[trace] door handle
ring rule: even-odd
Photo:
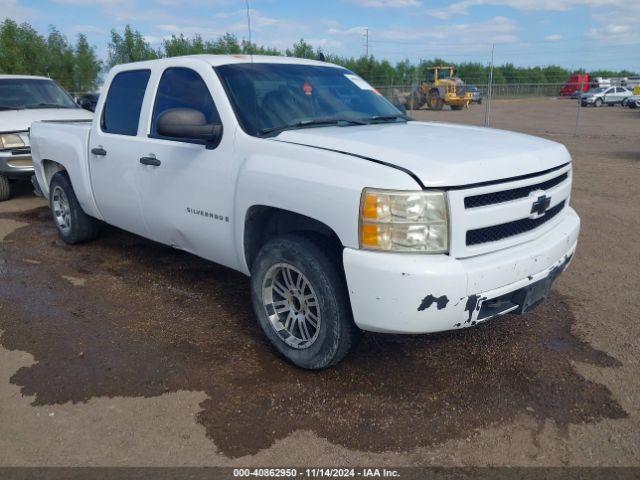
[[[148,157],[141,157],[139,161],[140,161],[140,163],[144,165],[155,166],[159,166],[161,165],[161,161],[154,157],[146,156]]]
[[[104,148],[100,147],[96,147],[91,149],[91,153],[98,156],[105,156],[107,155],[107,151]]]

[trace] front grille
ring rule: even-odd
[[[464,198],[464,204],[467,209],[496,204],[527,197],[532,191],[539,190],[547,190],[561,183],[568,178],[568,172],[561,175],[540,183],[514,189],[488,193],[471,196]]]
[[[544,216],[534,219],[526,218],[498,225],[466,231],[466,245],[469,246],[497,241],[517,235],[525,233],[536,228],[554,218],[565,206],[565,200],[546,211]]]

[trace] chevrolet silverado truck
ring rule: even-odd
[[[49,200],[54,222],[63,241],[72,244],[96,238],[101,221],[250,275],[253,311],[264,334],[280,354],[297,366],[308,369],[326,368],[339,362],[353,346],[361,331],[413,334],[466,328],[505,314],[528,312],[547,297],[552,284],[574,255],[581,221],[570,205],[572,162],[563,145],[523,134],[477,127],[412,121],[361,78],[343,67],[317,61],[278,57],[201,55],[170,58],[116,66],[110,72],[92,124],[73,122],[35,122],[31,136],[37,182]]]
[[[10,180],[32,177],[34,173],[31,156],[29,140],[29,129],[32,122],[38,120],[91,119],[92,115],[79,107],[62,87],[49,78],[41,77],[14,75],[0,75],[0,201],[4,201],[10,198]]]

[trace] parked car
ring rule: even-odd
[[[629,97],[628,97],[626,102],[626,106],[633,109],[640,108],[640,95],[633,95]]]
[[[467,92],[471,92],[472,94],[472,98],[471,103],[475,103],[480,104],[482,103],[482,96],[479,90],[476,86],[467,86],[466,88]]]
[[[599,87],[591,90],[582,96],[582,106],[586,106],[590,105],[595,107],[599,107],[606,104],[606,105],[613,106],[619,104],[625,105],[627,100],[633,93],[625,87],[615,86],[611,86],[609,87]]]
[[[89,111],[94,112],[96,107],[99,96],[99,94],[95,93],[88,93],[90,94],[85,94],[78,97],[77,100],[78,105],[82,108]]]
[[[580,220],[569,204],[572,180],[572,165],[569,153],[562,144],[522,134],[479,127],[412,121],[362,79],[343,67],[310,60],[267,56],[201,55],[161,59],[116,66],[110,72],[92,124],[73,122],[35,122],[31,130],[37,181],[50,202],[53,219],[62,240],[71,245],[97,237],[101,221],[229,267],[251,276],[252,305],[261,329],[277,351],[300,368],[317,369],[337,364],[353,346],[360,329],[388,333],[422,333],[465,328],[508,313],[525,313],[544,301],[556,277],[566,268],[575,253]]]
[[[43,77],[8,75],[0,75],[0,201],[6,201],[10,196],[10,180],[32,177],[34,171],[31,156],[29,136],[29,129],[32,122],[36,120],[50,120],[91,119],[92,115],[78,107],[69,94],[53,80]]]

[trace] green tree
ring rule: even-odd
[[[74,69],[75,63],[74,52],[66,37],[59,32],[54,26],[49,26],[49,34],[47,38],[47,75],[55,79],[68,90],[74,90]]]
[[[236,36],[230,33],[226,33],[220,37],[216,40],[212,42],[207,42],[205,47],[206,53],[215,54],[241,54],[242,50],[241,46]]]
[[[48,57],[45,39],[34,30],[29,24],[25,23],[19,25],[14,21],[10,19],[5,19],[0,25],[0,72],[10,74],[23,74],[46,75],[47,71]]]
[[[178,36],[174,35],[170,38],[163,41],[163,56],[170,57],[205,53],[205,46],[200,36],[198,35],[192,39],[187,38],[182,33]]]
[[[91,92],[96,90],[98,85],[98,78],[103,65],[98,59],[95,52],[95,48],[89,45],[86,35],[79,33],[74,52],[75,56],[74,69],[74,83],[73,90],[76,92]]]
[[[108,46],[108,63],[109,67],[119,64],[154,59],[159,57],[158,52],[156,52],[138,31],[133,29],[130,25],[126,25],[122,35],[115,30],[111,30],[111,41]]]
[[[303,39],[300,39],[300,41],[295,43],[291,49],[286,49],[285,54],[286,56],[293,57],[311,59],[316,59],[317,55],[312,46]]]

